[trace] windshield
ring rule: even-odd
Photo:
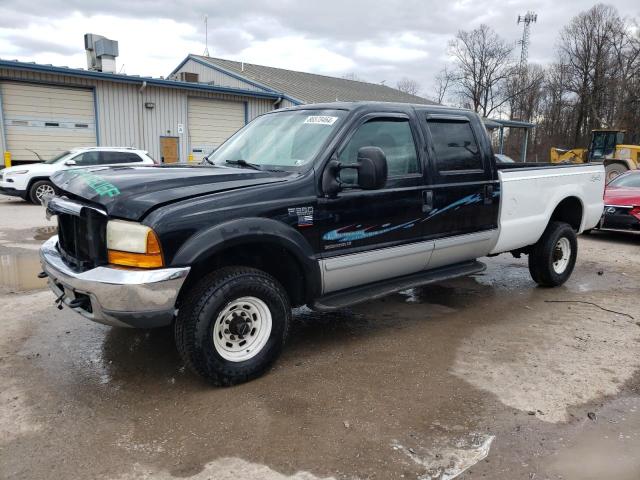
[[[617,187],[623,187],[640,188],[640,174],[636,173],[631,173],[623,175],[617,177],[609,183],[610,186]]]
[[[261,116],[250,123],[221,146],[209,159],[209,163],[226,166],[239,160],[263,169],[283,169],[300,167],[308,163],[316,156],[324,142],[338,127],[347,111],[328,110],[303,110],[285,111]]]
[[[44,161],[45,164],[51,164],[55,163],[65,157],[71,153],[68,151],[66,151],[59,154],[48,160]]]

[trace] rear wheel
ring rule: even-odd
[[[55,190],[54,186],[50,181],[46,180],[41,180],[33,183],[29,191],[29,198],[32,203],[37,204],[41,204],[43,199],[48,196],[52,196],[55,195]]]
[[[533,246],[528,258],[529,269],[531,276],[540,286],[553,287],[561,285],[570,277],[575,265],[577,254],[577,237],[575,232],[569,224],[562,222],[551,222],[538,242]]]
[[[614,163],[610,163],[606,165],[605,170],[606,178],[606,182],[608,183],[620,175],[628,171],[627,166],[622,163],[616,162]]]
[[[215,385],[226,386],[245,382],[262,374],[277,358],[285,342],[289,329],[291,311],[287,295],[282,286],[272,277],[266,273],[256,269],[241,267],[227,267],[206,276],[193,287],[182,303],[175,326],[176,345],[182,358],[191,369]]]

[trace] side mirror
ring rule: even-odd
[[[358,184],[362,189],[371,190],[383,188],[386,184],[388,173],[388,168],[385,153],[378,147],[363,147],[358,150],[357,164],[358,176]]]
[[[67,166],[73,166],[77,165],[77,162],[74,160],[67,160],[63,163]]]
[[[343,165],[337,159],[332,159],[327,165],[323,173],[322,180],[322,189],[324,194],[330,198],[334,198],[339,191],[343,188],[343,184],[339,178],[339,174],[340,170],[349,168],[357,170],[357,186],[366,190],[371,190],[383,188],[387,182],[388,170],[386,157],[383,151],[378,147],[363,147],[358,150],[357,163],[350,165]]]

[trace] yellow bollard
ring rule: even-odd
[[[4,162],[5,168],[7,168],[11,167],[11,156],[10,152],[6,151],[4,153]]]
[[[188,162],[191,163],[194,161],[194,158],[192,153],[189,153],[188,158]]]

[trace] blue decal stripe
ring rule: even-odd
[[[482,199],[480,193],[474,193],[456,201],[441,209],[435,209],[425,218],[422,221],[428,220],[446,211],[460,207],[468,205],[472,205],[481,201]]]
[[[340,232],[349,227],[345,227],[327,232],[323,236],[323,240],[328,241],[352,241],[365,239],[390,232],[402,228],[409,228],[415,225],[417,219],[405,223],[373,231],[367,231],[367,229],[363,229],[347,232]]]
[[[464,206],[471,205],[481,202],[483,199],[481,193],[474,193],[458,200],[440,209],[432,210],[425,218],[417,219],[401,224],[387,227],[388,224],[384,224],[380,230],[370,231],[366,231],[369,229],[363,229],[347,232],[342,231],[350,227],[344,227],[330,231],[324,234],[322,238],[325,241],[355,241],[369,238],[403,228],[411,228],[415,226],[417,222],[424,222],[444,212]],[[493,191],[493,197],[500,196],[500,191]]]

